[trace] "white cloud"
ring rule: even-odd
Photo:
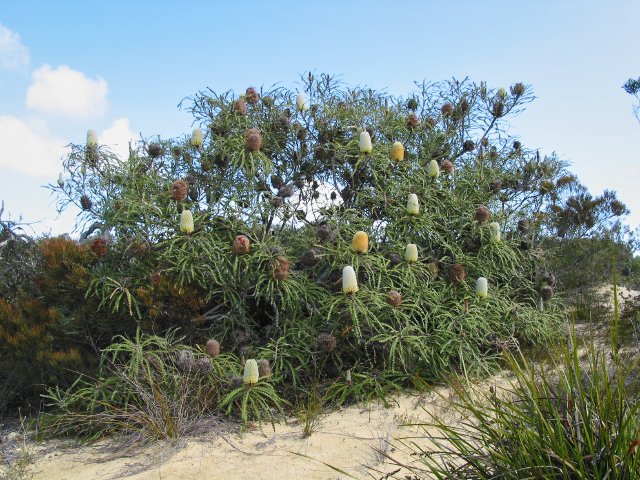
[[[124,117],[115,120],[112,125],[103,131],[98,137],[99,144],[108,146],[122,161],[128,159],[129,153],[129,142],[135,142],[137,136],[131,131],[129,119]]]
[[[16,117],[0,115],[0,144],[2,148],[0,155],[0,165],[16,172],[39,177],[50,177],[50,181],[54,181],[61,167],[61,158],[64,154],[66,142],[52,135],[41,125],[30,125]]]
[[[28,67],[30,57],[28,48],[22,44],[20,36],[0,23],[0,69],[17,70]]]
[[[28,89],[26,103],[27,107],[44,113],[76,118],[98,118],[106,112],[108,105],[106,98],[108,91],[107,82],[101,78],[93,79],[89,78],[82,73],[64,65],[54,68],[49,65],[45,65],[33,72],[32,83]]]

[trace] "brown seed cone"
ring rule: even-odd
[[[242,115],[245,115],[247,111],[247,108],[245,100],[241,99],[237,99],[234,103],[233,107],[235,111]]]
[[[335,337],[328,333],[320,333],[317,338],[317,344],[319,349],[327,353],[331,352],[335,349],[337,341]]]
[[[217,340],[213,339],[209,339],[206,343],[205,349],[207,354],[211,356],[212,357],[216,357],[220,354],[221,350],[221,346],[219,342]]]
[[[266,96],[262,98],[262,102],[264,106],[269,107],[273,107],[274,103],[274,102],[273,98],[269,96]]]
[[[451,266],[450,271],[451,280],[458,283],[463,283],[467,276],[466,268],[463,265],[459,264],[455,264]]]
[[[162,146],[156,143],[151,143],[148,147],[147,149],[148,153],[151,158],[156,158],[160,157],[162,153]]]
[[[253,128],[247,130],[245,134],[246,140],[246,145],[245,143],[246,149],[250,152],[256,152],[260,150],[262,143],[262,136],[259,129]]]
[[[160,273],[158,272],[152,272],[150,275],[150,280],[153,286],[157,286],[160,282],[162,278]]]
[[[91,209],[92,207],[92,202],[90,198],[86,195],[84,195],[80,198],[80,202],[82,209],[86,211]]]
[[[195,360],[193,367],[194,371],[195,371],[201,374],[207,374],[212,370],[212,366],[209,358],[199,358]]]
[[[232,246],[233,250],[236,255],[242,255],[246,254],[250,252],[250,242],[249,238],[245,235],[238,235],[234,240]]]
[[[402,296],[398,291],[392,290],[390,291],[389,291],[386,298],[386,302],[393,307],[398,307],[402,302]]]
[[[532,245],[530,241],[526,240],[522,240],[520,243],[520,250],[527,251],[531,249]]]
[[[492,108],[492,115],[497,118],[502,117],[504,114],[504,106],[503,102],[499,101],[495,102]]]
[[[476,210],[475,214],[475,218],[477,222],[482,224],[483,223],[487,222],[491,215],[491,213],[489,209],[485,206],[484,205],[480,205]]]
[[[288,184],[281,187],[278,192],[278,196],[283,198],[287,198],[292,196],[294,192],[293,186],[292,184]]]
[[[283,180],[280,176],[276,175],[272,175],[271,178],[271,183],[272,187],[277,189],[281,188],[284,184],[284,182]]]
[[[517,229],[520,233],[524,234],[528,232],[530,227],[529,222],[527,219],[520,219],[517,224]]]
[[[431,117],[427,117],[425,120],[425,125],[430,129],[434,128],[437,122],[437,120]]]
[[[450,103],[446,103],[442,105],[441,110],[441,114],[444,116],[450,115],[453,112],[454,108]]]
[[[259,378],[269,377],[272,373],[272,372],[269,360],[267,359],[260,359],[257,361],[259,376]]]
[[[440,166],[440,170],[444,173],[450,174],[453,173],[454,169],[454,165],[450,160],[446,159],[441,162]]]
[[[257,91],[254,87],[250,87],[246,89],[245,96],[247,102],[254,105],[259,101],[260,97],[259,93]]]
[[[128,240],[126,249],[129,255],[136,257],[142,257],[148,253],[150,249],[150,246],[147,240],[141,237],[133,237]]]
[[[547,301],[551,299],[554,293],[554,291],[552,287],[547,285],[541,288],[540,293],[541,298],[545,301]]]
[[[187,196],[189,187],[187,182],[181,179],[173,182],[170,188],[171,193],[175,200],[180,201],[180,202],[185,200]]]
[[[275,264],[273,273],[273,277],[278,280],[286,280],[289,275],[289,271],[290,263],[288,259],[282,256],[278,256],[275,261]]]
[[[193,369],[195,365],[195,359],[193,354],[190,350],[182,349],[177,352],[176,362],[176,366],[182,371],[187,372]]]
[[[463,98],[458,105],[458,108],[460,112],[464,114],[468,113],[470,109],[470,105],[468,101],[467,100]]]
[[[333,234],[332,230],[330,226],[326,224],[322,224],[324,225],[320,225],[317,229],[317,234],[319,239],[321,243],[328,241],[332,238]]]
[[[407,120],[407,127],[410,129],[414,129],[418,127],[419,125],[419,120],[416,114],[412,112],[408,115]]]
[[[510,90],[511,90],[512,95],[516,96],[520,96],[525,93],[525,88],[524,84],[520,83],[517,83],[512,86]]]
[[[513,149],[516,150],[516,151],[521,149],[522,145],[520,141],[514,141],[513,144]]]
[[[475,143],[471,140],[465,140],[463,144],[463,150],[464,152],[468,152],[473,151],[475,147]]]
[[[100,257],[106,255],[108,251],[108,243],[106,239],[102,237],[98,237],[93,239],[90,243],[90,249],[95,256]]]
[[[431,260],[433,261],[428,262],[427,267],[428,268],[430,273],[431,279],[436,279],[438,276],[439,272],[439,268],[438,263],[436,260]]]
[[[274,197],[269,198],[269,203],[275,208],[281,208],[284,203],[284,199],[281,197],[276,196]]]
[[[305,251],[301,258],[301,261],[303,265],[311,267],[317,264],[319,260],[320,248],[313,247],[306,251]]]
[[[388,255],[389,263],[390,261],[390,266],[393,267],[399,265],[403,260],[399,253],[393,252],[392,252]]]
[[[488,186],[490,191],[494,193],[495,193],[501,190],[502,188],[502,182],[498,180],[499,181],[496,181],[490,182]]]
[[[282,115],[278,118],[277,122],[277,126],[282,130],[285,130],[289,128],[290,124],[290,117],[286,115]]]

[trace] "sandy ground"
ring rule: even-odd
[[[259,479],[268,480],[296,478],[314,480],[344,479],[349,477],[332,469],[328,464],[357,478],[391,478],[384,475],[394,472],[394,478],[403,478],[408,471],[390,463],[378,450],[407,465],[415,464],[419,459],[409,453],[400,440],[415,442],[427,450],[432,445],[423,428],[405,425],[429,421],[432,413],[456,421],[449,409],[452,392],[444,388],[438,388],[426,395],[403,395],[396,398],[393,406],[372,405],[365,408],[355,406],[322,415],[310,437],[303,438],[303,425],[295,418],[275,425],[275,430],[268,424],[241,434],[219,425],[207,433],[173,442],[158,442],[145,446],[130,445],[131,441],[126,439],[105,441],[89,446],[75,446],[59,442],[23,443],[14,453],[15,458],[29,459],[23,474],[10,477],[5,466],[5,478],[43,480],[125,479],[129,480],[244,479]],[[495,385],[499,387],[509,380],[503,374],[484,381],[483,386]],[[20,437],[13,432],[11,441],[20,442]],[[427,432],[436,431],[427,427]]]

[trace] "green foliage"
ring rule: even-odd
[[[260,421],[268,420],[273,424],[278,417],[283,415],[287,402],[280,398],[274,388],[273,384],[267,379],[261,379],[254,385],[243,384],[230,391],[221,401],[219,406],[221,410],[228,414],[235,414],[242,422],[245,428],[250,421]],[[278,415],[274,414],[274,410]]]

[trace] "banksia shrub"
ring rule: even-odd
[[[327,353],[331,353],[335,349],[337,341],[335,336],[328,333],[320,333],[317,338],[317,345],[320,350]]]
[[[194,228],[194,222],[192,213],[190,210],[184,209],[181,214],[180,219],[180,231],[183,233],[189,234],[193,232]]]
[[[258,365],[256,359],[248,359],[245,363],[244,368],[243,379],[243,383],[250,386],[255,385],[258,381],[260,377]]]
[[[343,293],[348,294],[357,293],[359,290],[356,274],[352,266],[344,266],[342,273],[342,289]]]
[[[397,161],[404,161],[405,151],[403,144],[397,141],[393,143],[390,156],[392,160]]]
[[[246,139],[245,144],[247,151],[251,152],[255,152],[259,151],[262,145],[262,136],[259,130],[255,128],[251,128],[246,131],[245,136]]]
[[[175,181],[171,184],[170,190],[172,195],[174,199],[180,202],[186,200],[189,188],[188,183],[184,180],[180,179]]]
[[[480,205],[476,210],[475,214],[475,218],[478,223],[486,223],[490,217],[491,214],[489,210],[486,206],[482,205]]]
[[[212,357],[216,357],[220,354],[221,350],[221,346],[219,342],[217,340],[213,339],[209,339],[206,343],[205,348],[206,353],[210,356]]]
[[[402,99],[358,87],[350,89],[327,76],[310,81],[304,76],[300,93],[282,88],[251,87],[242,93],[247,112],[237,112],[239,94],[206,90],[193,96],[189,110],[203,133],[154,142],[171,153],[151,162],[143,141],[126,162],[107,163],[109,146],[100,147],[105,165],[87,165],[81,145],[65,161],[65,186],[54,190],[65,202],[78,203],[82,194],[94,200],[94,206],[78,218],[83,232],[96,223],[113,238],[113,251],[98,260],[86,241],[84,264],[75,266],[72,273],[82,279],[83,289],[66,296],[94,302],[90,325],[114,325],[112,332],[90,327],[104,338],[131,333],[132,324],[147,332],[179,327],[187,345],[203,343],[202,330],[215,325],[216,339],[225,344],[225,355],[208,361],[218,370],[232,355],[272,359],[276,377],[239,392],[255,399],[270,386],[292,398],[311,385],[334,385],[351,367],[355,386],[339,394],[350,401],[379,382],[383,391],[388,378],[407,386],[411,374],[434,378],[444,365],[477,365],[495,353],[495,345],[512,334],[511,325],[527,323],[513,335],[524,344],[546,340],[549,325],[558,319],[556,301],[544,306],[551,311],[539,316],[531,299],[543,295],[542,284],[533,281],[549,268],[536,262],[541,226],[537,220],[526,235],[509,234],[509,241],[491,245],[489,223],[498,217],[509,233],[521,217],[536,219],[537,211],[552,212],[550,204],[564,204],[564,198],[539,197],[539,187],[566,174],[559,160],[540,158],[524,148],[514,153],[504,120],[492,116],[493,102],[503,102],[505,116],[520,110],[528,95],[499,97],[469,81],[425,85]],[[492,280],[490,302],[472,302],[474,283],[480,274]],[[465,320],[448,328],[466,299],[470,306]],[[144,256],[137,256],[131,238],[142,238],[149,247]],[[535,242],[536,249],[518,250],[520,241]],[[493,209],[495,218],[488,218],[479,205]],[[0,275],[0,284],[11,281],[11,275]],[[179,188],[171,186],[179,179],[186,183]],[[64,311],[65,318],[73,318],[74,311]]]
[[[399,292],[395,290],[390,290],[392,291],[389,291],[386,298],[386,302],[390,305],[394,307],[398,307],[402,302],[402,296]]]
[[[368,234],[363,231],[359,231],[354,234],[352,241],[352,251],[363,254],[368,252],[369,247],[368,242]]]
[[[418,252],[417,245],[415,244],[407,244],[406,248],[405,249],[405,260],[410,263],[419,261],[418,260]]]
[[[251,243],[249,239],[246,235],[239,235],[235,237],[232,246],[232,248],[236,255],[244,255],[250,253],[250,247]]]

